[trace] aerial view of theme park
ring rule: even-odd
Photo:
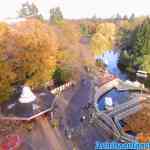
[[[149,5],[147,0],[131,1],[107,1],[89,0],[85,1],[61,0],[4,0],[0,6],[0,150],[98,150],[95,146],[97,141],[100,143],[150,143],[150,18]]]

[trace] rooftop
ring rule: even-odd
[[[35,96],[36,94],[36,100],[34,102],[26,103],[20,103],[19,100],[20,94],[14,97],[13,98],[11,101],[6,102],[1,105],[0,115],[0,119],[5,120],[30,120],[35,118],[47,112],[52,111],[53,107],[54,97],[48,90],[39,90],[34,92]]]

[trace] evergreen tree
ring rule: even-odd
[[[115,20],[121,20],[122,18],[120,14],[118,13],[117,12]]]
[[[141,69],[147,71],[149,74],[150,72],[150,60],[149,62],[150,56],[150,20],[148,17],[143,23],[134,30],[134,33],[132,39],[132,50],[128,51],[130,50],[126,51],[129,53],[125,55],[124,56],[124,52],[122,52],[119,63],[120,63],[124,66],[125,61],[123,60],[127,60],[126,57],[128,54],[128,63],[126,63],[125,68],[126,71],[129,66],[134,70]]]
[[[135,14],[133,12],[130,17],[130,21],[133,21],[135,18]]]
[[[19,17],[27,17],[31,16],[34,17],[38,17],[39,13],[38,15],[39,12],[38,9],[34,3],[30,4],[29,2],[26,2],[22,4],[22,8],[20,9],[18,13],[19,15]]]
[[[123,20],[128,20],[128,16],[126,15],[124,15]]]
[[[59,7],[54,8],[50,9],[50,22],[57,24],[61,23],[63,20],[63,15]]]

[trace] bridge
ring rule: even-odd
[[[139,111],[144,107],[149,107],[150,109],[150,96],[147,94],[134,95],[134,97],[131,97],[128,101],[124,103],[114,107],[113,110],[109,111],[105,110],[104,111],[99,110],[97,100],[106,93],[112,89],[115,88],[119,91],[142,91],[147,92],[148,90],[144,88],[144,86],[143,85],[136,82],[127,81],[123,81],[119,79],[115,78],[114,79],[110,81],[99,87],[96,87],[95,90],[96,91],[95,96],[94,104],[95,112],[95,121],[97,124],[98,125],[108,132],[113,134],[118,140],[122,140],[126,142],[132,142],[136,140],[135,137],[124,132],[123,128],[122,127],[119,122],[121,120],[132,114],[133,114]],[[97,118],[97,122],[96,120]]]

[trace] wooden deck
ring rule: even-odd
[[[15,101],[10,101],[6,103],[1,106],[0,119],[1,120],[10,120],[14,121],[16,120],[25,121],[29,121],[44,114],[48,112],[52,112],[54,107],[55,101],[55,96],[53,95],[47,90],[43,91],[42,89],[42,91],[38,91],[38,93],[36,93],[37,98],[34,102],[26,104],[20,104],[17,98]]]

